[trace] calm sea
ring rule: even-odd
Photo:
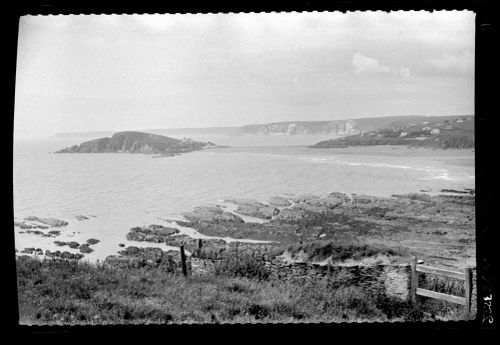
[[[196,140],[210,141],[230,147],[194,152],[175,157],[153,158],[149,155],[118,153],[84,154],[52,154],[53,151],[90,139],[52,139],[32,141],[16,140],[14,144],[14,214],[17,219],[28,216],[55,217],[70,222],[57,240],[83,242],[90,238],[96,238],[102,241],[93,247],[95,251],[87,257],[91,260],[101,259],[119,250],[118,243],[138,245],[125,240],[125,235],[131,227],[152,224],[173,224],[166,219],[201,205],[214,205],[226,198],[253,198],[263,201],[274,195],[299,194],[324,194],[338,192],[385,196],[425,190],[435,194],[444,188],[475,188],[474,152],[470,150],[446,150],[412,149],[401,147],[374,147],[339,149],[313,149],[306,146],[331,137],[315,136],[190,136]],[[53,238],[42,238],[36,235],[20,234],[16,230],[16,248],[37,247],[54,250]],[[76,215],[90,216],[88,221],[77,221]]]

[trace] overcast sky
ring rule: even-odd
[[[474,12],[400,12],[228,14],[43,16],[24,16],[20,22],[16,91],[15,137],[49,136],[61,132],[219,126],[238,126],[246,124],[294,120],[329,120],[362,117],[415,114],[424,115],[474,114]]]

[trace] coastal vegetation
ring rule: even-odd
[[[457,318],[462,312],[460,308],[448,305],[438,305],[432,301],[424,301],[415,306],[386,296],[373,296],[360,287],[342,283],[342,276],[319,281],[271,279],[260,274],[261,268],[257,262],[244,257],[232,257],[212,276],[191,276],[186,278],[178,274],[166,272],[159,267],[117,267],[102,263],[92,264],[75,260],[41,259],[21,255],[17,258],[18,292],[21,324],[70,324],[157,323],[161,324],[190,322],[203,323],[236,322],[311,322],[380,321],[409,321]]]

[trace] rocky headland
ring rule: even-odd
[[[155,134],[132,131],[116,132],[112,137],[107,137],[96,139],[56,151],[56,153],[102,153],[119,152],[151,154],[158,154],[162,156],[171,156],[216,146],[212,143],[199,142],[189,139],[177,139]]]

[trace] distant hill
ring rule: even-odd
[[[111,137],[106,137],[84,142],[79,145],[75,145],[58,151],[55,153],[94,153],[117,152],[142,153],[152,154],[173,155],[202,149],[206,147],[215,146],[211,143],[198,142],[188,139],[181,140],[159,135],[149,133],[130,131],[116,133]]]
[[[109,131],[89,131],[85,132],[72,132],[58,133],[54,135],[51,136],[51,138],[58,139],[67,139],[82,138],[103,137],[108,136],[112,136],[112,135],[117,132]]]
[[[414,147],[427,147],[444,149],[455,148],[474,148],[474,117],[470,115],[468,116],[438,117],[428,118],[424,121],[416,121],[413,119],[409,122],[400,126],[394,126],[393,122],[389,128],[364,131],[360,133],[340,138],[320,142],[310,147],[317,148],[339,148],[353,146],[396,145],[406,145]]]
[[[244,126],[240,128],[240,132],[244,134],[277,135],[326,134],[345,135],[351,135],[360,133],[364,131],[369,131],[386,128],[398,128],[414,122],[451,120],[457,116],[448,116],[432,117],[417,115],[412,116],[399,116],[379,117],[326,121],[295,121],[279,122],[264,124],[256,124]]]
[[[180,136],[189,135],[236,135],[240,134],[240,127],[208,127],[204,128],[186,128],[164,129],[153,129],[145,131],[151,133],[162,135],[176,135]]]
[[[240,127],[209,127],[205,128],[182,128],[160,129],[156,129],[142,130],[138,132],[144,132],[166,136],[171,135],[181,136],[192,135],[236,135],[240,134]],[[52,136],[52,138],[59,139],[65,139],[101,137],[111,136],[117,131],[95,131],[91,132],[76,132],[58,133]]]
[[[254,124],[237,127],[218,127],[196,128],[155,129],[140,131],[167,136],[184,136],[207,135],[276,135],[326,135],[330,134],[335,135],[353,135],[368,131],[372,131],[384,129],[400,128],[414,124],[425,122],[438,122],[451,121],[458,116],[432,116],[412,115],[410,116],[394,116],[362,118],[326,121],[295,121],[277,122],[262,124]],[[114,135],[112,131],[99,131],[95,132],[88,132],[60,133],[53,136],[53,138],[95,138]]]

